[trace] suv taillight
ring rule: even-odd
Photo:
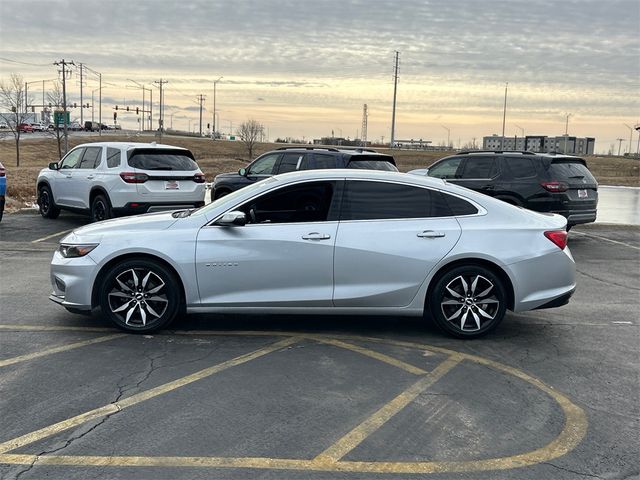
[[[193,181],[196,183],[205,183],[206,179],[205,180],[205,175],[201,173],[198,173],[194,175]]]
[[[567,230],[557,230],[553,231],[544,231],[545,238],[546,237],[562,250],[567,246],[568,234]]]
[[[124,182],[137,184],[140,183],[145,183],[149,178],[147,174],[142,173],[128,172],[120,172],[120,176]]]
[[[541,185],[545,189],[550,192],[564,192],[568,190],[568,184],[561,182],[556,181],[553,181],[549,182],[542,182]]]

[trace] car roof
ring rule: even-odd
[[[444,180],[432,177],[422,177],[405,173],[388,171],[361,169],[315,169],[313,170],[302,170],[276,175],[273,178],[284,181],[288,183],[302,180],[319,179],[317,180],[342,178],[351,179],[366,179],[375,180],[398,181],[405,183],[409,183],[418,184],[440,188],[447,184]]]
[[[266,153],[283,152],[291,152],[296,153],[316,151],[322,153],[328,152],[331,153],[339,153],[345,155],[369,155],[376,156],[376,155],[389,157],[392,154],[382,153],[375,150],[363,147],[354,147],[354,148],[326,146],[296,146],[288,147],[280,147]]]
[[[77,146],[78,147],[96,146],[105,147],[103,146],[127,150],[142,148],[148,149],[153,148],[171,149],[182,150],[187,150],[186,148],[163,144],[159,144],[154,142],[149,143],[135,142],[94,142],[90,143],[84,143]]]

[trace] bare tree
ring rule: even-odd
[[[63,105],[63,89],[61,83],[58,81],[56,81],[53,86],[52,90],[49,92],[47,94],[48,101],[54,109],[54,112],[60,110]],[[54,122],[54,127],[51,135],[55,135],[57,142],[59,157],[61,159],[63,155],[62,148],[62,140],[64,136],[64,130],[62,129]],[[64,117],[62,121],[66,121]]]
[[[16,166],[20,167],[20,140],[21,132],[19,128],[20,124],[25,122],[29,115],[26,111],[26,106],[29,102],[25,97],[25,84],[22,76],[18,74],[12,73],[8,82],[0,81],[0,109],[5,111],[0,116],[6,123],[12,134],[14,135],[16,147]]]
[[[255,119],[249,119],[241,124],[237,131],[237,133],[246,147],[248,152],[249,160],[253,159],[253,150],[265,127]]]

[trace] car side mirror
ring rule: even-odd
[[[50,164],[49,162],[48,168],[51,170],[59,170],[59,164],[56,162],[51,162]]]
[[[238,172],[239,175],[245,177],[247,176],[247,169],[243,168],[240,168]]]
[[[245,213],[241,211],[232,211],[224,214],[221,218],[216,221],[216,225],[225,226],[242,226],[246,225],[247,221]]]

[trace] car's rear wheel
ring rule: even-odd
[[[506,304],[507,296],[505,287],[502,280],[489,269],[479,265],[458,266],[447,271],[439,277],[431,292],[429,299],[429,308],[436,324],[448,334],[458,338],[476,338],[484,335],[495,329],[503,319],[506,313]]]
[[[99,303],[103,314],[120,329],[130,332],[145,333],[157,330],[166,326],[175,318],[180,309],[181,303],[180,286],[174,275],[168,268],[157,262],[150,260],[126,260],[112,267],[104,277],[98,292]]]
[[[44,185],[39,188],[38,193],[38,198],[39,212],[43,218],[54,219],[58,217],[60,213],[60,210],[55,204],[51,190],[47,185]]]
[[[94,222],[100,221],[112,218],[113,216],[110,202],[103,194],[99,194],[94,197],[91,203],[91,220]]]

